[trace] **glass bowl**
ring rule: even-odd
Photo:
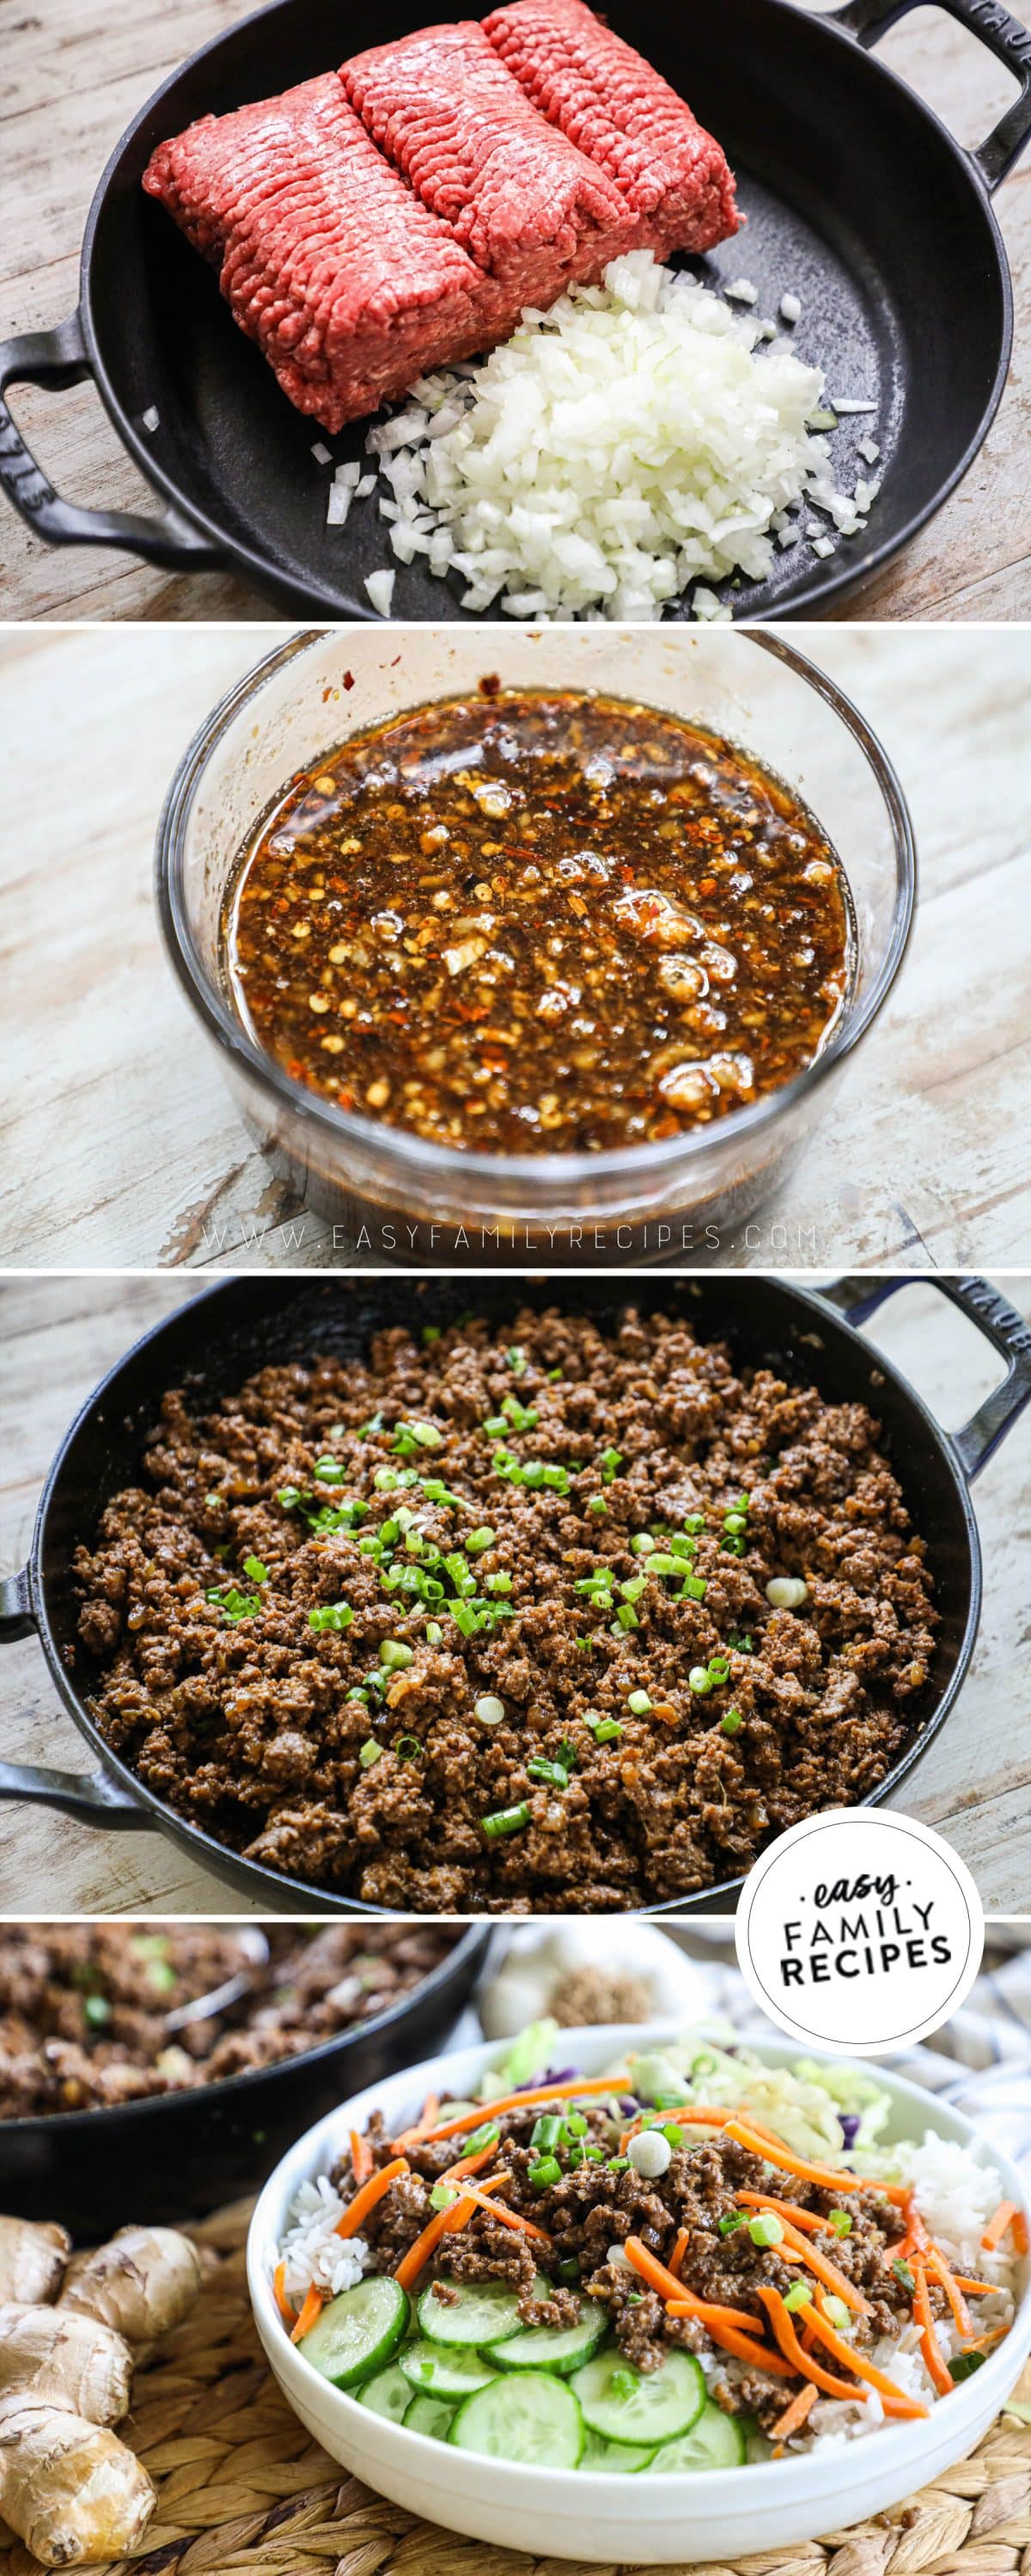
[[[713,1255],[787,1176],[884,1002],[904,956],[916,900],[916,856],[909,810],[887,754],[859,712],[833,681],[778,633],[741,627],[607,629],[594,625],[505,630],[348,627],[298,633],[267,656],[218,704],[183,756],[165,801],[157,836],[157,898],[170,960],[211,1041],[251,1134],[299,1200],[332,1224],[334,1246],[370,1260],[397,1259],[440,1265],[612,1264]],[[434,699],[469,693],[490,673],[506,688],[588,689],[652,705],[707,726],[753,754],[800,795],[837,851],[851,890],[857,949],[851,992],[826,1047],[793,1082],[707,1127],[646,1145],[594,1153],[509,1156],[453,1150],[335,1105],[298,1083],[256,1045],[235,1010],[221,953],[220,924],[226,891],[256,824],[295,771],[312,765],[350,734]]]

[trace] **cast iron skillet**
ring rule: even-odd
[[[13,2215],[60,2220],[76,2239],[93,2244],[126,2222],[181,2223],[258,2189],[292,2141],[339,2102],[383,2077],[446,2047],[485,1963],[492,1928],[472,1925],[464,1930],[451,1953],[423,1982],[384,2013],[287,2061],[202,2088],[105,2109],[0,2122],[0,2207]]]
[[[167,1389],[185,1383],[198,1410],[261,1367],[327,1352],[343,1360],[366,1351],[372,1332],[413,1318],[444,1326],[474,1304],[491,1322],[506,1322],[524,1302],[541,1309],[561,1299],[611,1326],[629,1302],[627,1286],[584,1275],[567,1291],[545,1277],[512,1281],[434,1276],[417,1282],[380,1275],[368,1281],[238,1278],[204,1292],[142,1338],[89,1399],[61,1445],[42,1492],[28,1565],[0,1586],[0,1640],[37,1629],[57,1692],[102,1766],[92,1777],[0,1762],[0,1795],[41,1801],[99,1826],[138,1828],[157,1823],[197,1860],[269,1910],[380,1913],[385,1910],[294,1880],[228,1850],[161,1801],[110,1751],[84,1705],[96,1669],[77,1645],[77,1602],[68,1569],[76,1544],[91,1541],[99,1513],[112,1493],[138,1478],[140,1446]],[[827,1400],[866,1402],[880,1421],[916,1527],[931,1543],[941,1624],[921,1718],[892,1772],[868,1803],[880,1802],[908,1777],[953,1708],[971,1662],[980,1611],[982,1562],[969,1485],[1031,1396],[1031,1329],[985,1281],[936,1279],[932,1282],[974,1321],[1006,1362],[1006,1377],[957,1435],[945,1436],[911,1387],[854,1329],[904,1281],[855,1279],[817,1295],[781,1278],[746,1275],[633,1280],[632,1301],[646,1312],[684,1313],[703,1337],[728,1338],[738,1364],[771,1363],[792,1379],[817,1383]],[[648,1910],[683,1915],[732,1907],[743,1883],[739,1878]]]
[[[875,426],[886,480],[866,531],[821,562],[786,550],[769,580],[733,594],[738,615],[820,611],[882,566],[933,513],[971,463],[989,428],[1005,383],[1012,332],[1011,282],[990,195],[1031,136],[1031,37],[996,0],[943,0],[951,15],[982,39],[1022,84],[1019,97],[978,152],[962,150],[917,95],[864,50],[918,0],[853,0],[820,18],[784,0],[712,0],[685,13],[680,0],[611,0],[610,18],[683,93],[724,144],[738,177],[748,231],[694,268],[703,276],[753,279],[763,312],[774,315],[785,290],[799,294],[804,312],[793,338],[800,355],[825,363],[832,395],[877,395],[877,416],[854,418],[833,440],[835,462],[865,473],[855,443]],[[426,0],[387,0],[356,16],[332,0],[276,0],[201,49],[143,108],[117,147],[99,184],[85,228],[79,310],[59,327],[0,345],[0,393],[13,381],[63,387],[92,375],[122,441],[168,505],[157,518],[80,508],[57,496],[0,404],[0,476],[21,514],[49,542],[119,546],[179,571],[232,563],[288,614],[371,615],[363,576],[393,559],[374,501],[357,505],[344,532],[325,530],[326,478],[310,456],[319,429],[296,414],[220,299],[217,280],[138,183],[154,145],[199,115],[265,96],[426,21]],[[408,620],[460,615],[456,593],[416,565],[397,571],[392,613]],[[362,453],[366,423],[330,442],[337,457]]]

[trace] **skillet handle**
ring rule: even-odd
[[[889,1278],[845,1277],[820,1291],[854,1326],[865,1322],[895,1291],[910,1285],[933,1286],[948,1298],[985,1336],[1007,1364],[1006,1375],[951,1440],[969,1482],[978,1475],[1031,1398],[1031,1325],[986,1281],[977,1277],[950,1278],[922,1273]]]
[[[137,1829],[149,1827],[152,1820],[145,1809],[100,1772],[91,1777],[36,1766],[0,1762],[0,1799],[42,1803],[71,1814],[85,1822],[99,1827]],[[34,1632],[37,1626],[32,1597],[30,1568],[25,1567],[13,1575],[0,1579],[0,1645]]]
[[[33,1632],[36,1625],[31,1593],[30,1568],[26,1566],[12,1576],[0,1578],[0,1643],[17,1639]]]
[[[1031,32],[1011,15],[999,0],[938,0],[938,4],[971,34],[981,40],[1021,85],[1020,95],[1005,112],[985,143],[969,153],[989,191],[994,191],[1031,138]],[[846,0],[846,5],[830,12],[831,23],[854,35],[868,49],[921,0]]]
[[[26,444],[5,401],[0,399],[0,483],[20,515],[39,537],[54,545],[91,545],[123,548],[165,569],[184,570],[216,566],[223,560],[218,551],[171,508],[153,519],[134,513],[82,508],[57,494]],[[51,330],[14,337],[0,344],[0,398],[13,382],[61,389],[93,376],[78,312]]]
[[[85,1823],[101,1828],[149,1829],[153,1822],[147,1811],[114,1785],[102,1772],[89,1777],[43,1767],[0,1762],[0,1798],[46,1805],[72,1815]]]

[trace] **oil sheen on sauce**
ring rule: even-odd
[[[834,852],[808,809],[750,755],[705,729],[649,707],[587,693],[504,693],[488,679],[476,695],[427,705],[349,740],[292,781],[256,833],[231,886],[222,926],[224,967],[238,1009],[258,1045],[292,1077],[336,1104],[454,1148],[500,1153],[587,1152],[643,1144],[707,1125],[789,1083],[824,1047],[848,993],[854,953],[849,892]]]

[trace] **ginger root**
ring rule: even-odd
[[[0,2301],[32,2305],[51,2301],[56,2296],[71,2253],[71,2239],[64,2227],[51,2223],[37,2223],[0,2215]]]
[[[126,2226],[101,2248],[74,2257],[67,2268],[59,2308],[87,2316],[123,2335],[134,2347],[154,2342],[182,2322],[194,2304],[201,2282],[201,2265],[194,2246],[175,2230],[159,2227]]]
[[[0,2306],[0,2398],[15,2389],[28,2400],[53,2401],[96,2425],[114,2425],[126,2415],[130,2406],[133,2356],[126,2339],[103,2324],[59,2307],[10,2305]]]
[[[157,2501],[150,2479],[132,2452],[110,2431],[52,2403],[9,2393],[0,2398],[0,2512],[36,2558],[51,2569],[121,2557],[139,2540]]]
[[[201,2265],[194,2246],[172,2229],[127,2226],[106,2245],[68,2260],[71,2243],[64,2230],[0,2218],[0,2278],[6,2294],[0,2309],[0,2516],[48,2569],[121,2558],[135,2548],[154,2509],[155,2492],[140,2462],[109,2427],[129,2410],[132,2368],[144,2349],[184,2320],[201,2288]],[[51,2299],[63,2277],[61,2296],[54,2306],[39,2283],[45,2274]]]

